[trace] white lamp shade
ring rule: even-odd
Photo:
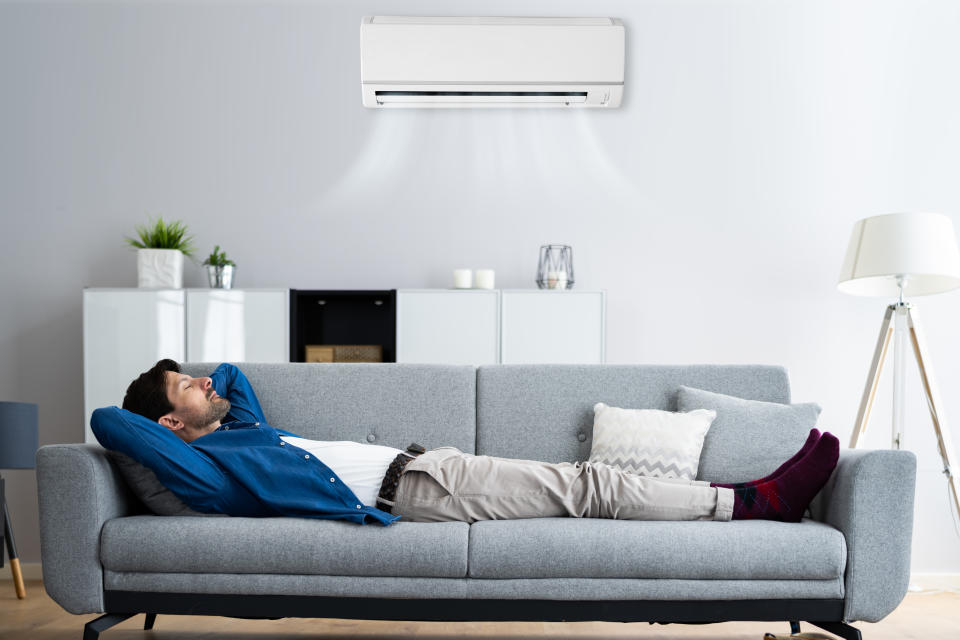
[[[931,213],[895,213],[865,218],[855,223],[837,288],[844,293],[864,296],[895,297],[899,295],[898,278],[904,277],[903,295],[921,296],[943,292],[960,287],[960,253],[951,219],[943,214]]]

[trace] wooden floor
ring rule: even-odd
[[[614,638],[761,640],[765,631],[788,634],[789,626],[776,623],[728,623],[708,625],[651,625],[644,623],[462,623],[363,621],[331,619],[288,619],[273,621],[257,621],[212,617],[160,615],[152,632],[142,631],[143,616],[137,616],[102,633],[101,640],[170,640],[174,639],[263,640],[279,637],[323,639],[382,640],[411,637],[436,639],[451,638],[564,638],[582,640]],[[0,581],[0,639],[33,640],[81,640],[83,625],[96,615],[77,616],[66,613],[45,594],[39,581],[27,582],[27,599],[17,600],[10,581]],[[895,612],[877,624],[857,624],[866,640],[960,640],[960,593],[910,593]],[[819,631],[808,625],[802,625],[804,631]]]

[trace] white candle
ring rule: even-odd
[[[567,289],[567,274],[565,270],[557,271],[556,289]]]
[[[552,271],[548,272],[547,284],[549,289],[565,289],[567,286],[567,274],[565,270],[560,270],[558,271]]]
[[[478,269],[475,273],[475,286],[480,289],[494,289],[495,277],[495,272],[491,269]]]
[[[473,273],[471,269],[455,269],[453,272],[453,276],[454,288],[463,289],[468,289],[472,288]]]

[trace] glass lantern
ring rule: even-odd
[[[540,249],[537,278],[536,283],[540,289],[569,289],[573,287],[574,279],[572,252],[572,247],[567,245],[542,245]]]

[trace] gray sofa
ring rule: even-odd
[[[755,620],[807,621],[851,639],[860,634],[849,622],[881,620],[901,602],[908,583],[915,475],[915,456],[905,451],[842,451],[835,473],[810,508],[812,516],[797,524],[763,521],[673,522],[549,519],[463,523],[398,523],[389,527],[295,518],[164,517],[147,514],[98,445],[68,444],[41,447],[37,455],[43,571],[46,592],[68,612],[108,614],[87,625],[87,638],[131,614],[148,613],[148,629],[157,614],[429,620],[587,620],[680,622]],[[242,364],[272,425],[315,439],[347,439],[403,447],[413,440],[429,447],[449,445],[477,454],[556,461],[585,460],[590,453],[594,403],[635,408],[675,409],[677,387],[685,385],[754,400],[790,403],[789,383],[784,368],[761,366],[509,366]],[[782,433],[772,424],[765,439],[709,432],[700,465],[726,457],[747,461],[731,477],[701,479],[738,481],[765,475],[795,451],[807,433]],[[206,376],[214,364],[187,364],[184,372]]]

